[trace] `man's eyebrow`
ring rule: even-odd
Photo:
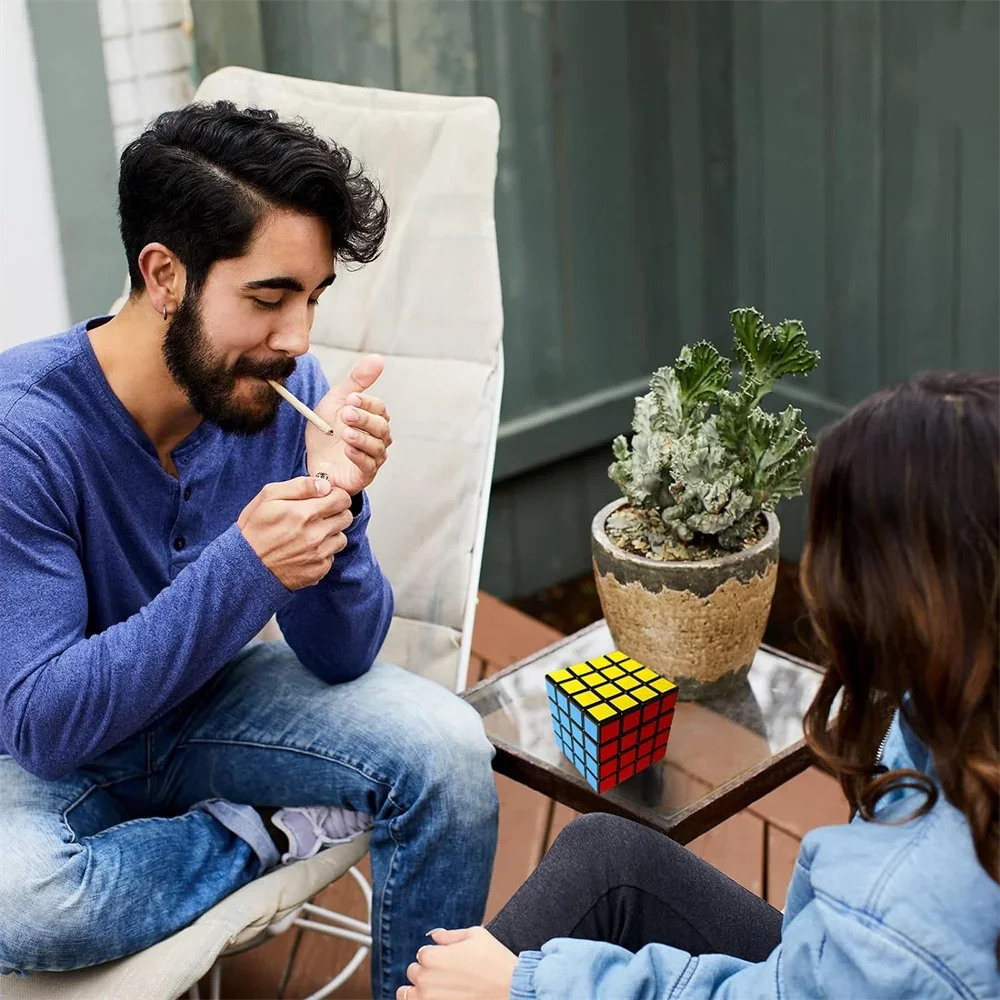
[[[303,292],[305,289],[299,280],[290,276],[277,276],[246,282],[243,287],[245,291],[250,291],[264,289],[290,290],[296,292]],[[337,274],[331,273],[317,285],[317,288],[326,288],[334,282]]]
[[[276,276],[247,282],[243,287],[247,291],[263,289],[270,289],[289,290],[297,292],[303,292],[304,288],[298,280],[289,276]]]

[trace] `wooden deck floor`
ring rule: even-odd
[[[801,837],[813,827],[846,821],[847,810],[839,789],[830,777],[812,768],[689,845],[691,849],[755,893],[781,908]],[[349,944],[311,932],[296,931],[278,937],[259,948],[227,961],[223,973],[223,996],[229,1000],[296,1000],[317,990],[342,968],[354,950]],[[501,809],[498,850],[487,910],[487,919],[495,914],[535,867],[552,841],[575,814],[570,810],[502,776],[496,776]],[[474,637],[470,684],[558,640],[560,633],[485,594],[481,596]],[[362,901],[352,880],[345,879],[323,891],[317,903],[358,918],[363,917]],[[368,961],[332,996],[338,1000],[367,1000],[370,996]],[[362,868],[369,875],[366,858]]]

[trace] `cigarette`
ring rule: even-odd
[[[268,379],[270,386],[285,400],[304,417],[326,435],[333,435],[334,431],[332,427],[279,382]]]

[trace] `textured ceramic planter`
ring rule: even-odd
[[[627,553],[612,543],[605,531],[606,518],[626,501],[620,499],[601,510],[592,522],[592,550],[595,578],[604,614],[619,649],[677,683],[681,699],[716,698],[743,682],[763,636],[776,583],[780,529],[777,517],[769,512],[765,537],[746,550],[707,560],[686,562],[658,561]]]

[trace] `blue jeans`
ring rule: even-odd
[[[145,730],[63,779],[48,782],[31,775],[9,758],[0,756],[0,971],[66,970],[100,963],[140,951],[184,927],[275,862],[277,854],[262,822],[251,810],[228,809],[213,799],[259,806],[332,805],[372,816],[370,848],[374,890],[372,970],[373,997],[389,997],[406,981],[405,970],[432,927],[473,925],[482,920],[496,842],[497,801],[491,767],[492,751],[475,710],[439,686],[393,666],[378,664],[356,681],[330,687],[310,674],[283,642],[248,646],[197,694]]]

